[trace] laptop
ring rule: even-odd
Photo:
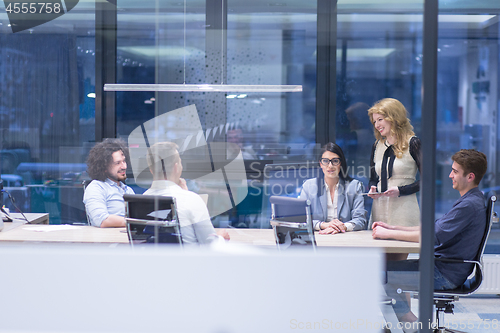
[[[126,222],[129,241],[132,245],[141,243],[166,244],[182,244],[182,239],[178,220],[176,210],[175,198],[164,196],[155,196],[135,194],[126,194],[123,196],[126,204]]]

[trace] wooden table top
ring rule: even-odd
[[[91,226],[53,225],[42,225],[24,224],[17,222],[12,223],[5,223],[4,229],[0,234],[0,241],[23,242],[64,242],[87,243],[128,243],[128,237],[124,228],[98,228]],[[370,229],[361,231],[351,232],[332,235],[325,235],[315,234],[316,240],[318,246],[351,248],[384,248],[386,253],[419,253],[420,244],[418,243],[390,240],[377,240],[372,238]],[[232,228],[227,230],[230,236],[232,243],[239,243],[249,245],[269,247],[276,247],[273,230],[271,229],[240,229]]]
[[[14,222],[12,223],[5,223],[4,229],[0,234],[0,241],[23,242],[63,242],[86,243],[128,243],[128,237],[125,228],[98,228],[91,226],[55,225],[37,225]]]
[[[386,253],[419,253],[420,249],[420,243],[391,240],[386,240],[372,239],[372,230],[363,230],[361,231],[350,232],[331,235],[322,235],[317,232],[315,234],[316,242],[318,246],[353,248],[384,248]],[[276,246],[273,229],[232,229],[227,229],[231,238],[231,242],[242,243],[249,245],[266,246]]]
[[[25,216],[31,224],[49,224],[49,214],[47,213],[24,213],[24,216],[20,213],[11,212],[9,215],[15,220],[12,222],[19,222],[23,223],[26,221],[24,217]]]

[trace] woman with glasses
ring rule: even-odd
[[[416,195],[419,190],[419,183],[416,179],[417,170],[420,170],[420,140],[415,135],[406,110],[402,103],[395,99],[385,98],[377,103],[368,110],[368,115],[372,121],[375,135],[377,140],[373,146],[370,162],[370,186],[369,197],[374,198],[369,226],[376,221],[383,221],[390,225],[407,226],[416,226],[420,224],[420,212]]]
[[[308,180],[304,182],[300,198],[310,199],[313,221],[315,230],[319,230],[321,234],[332,234],[366,229],[366,211],[364,207],[363,186],[361,182],[350,177],[347,173],[347,164],[342,149],[334,143],[330,142],[323,147],[319,163],[322,171],[319,177]]]

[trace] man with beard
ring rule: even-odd
[[[83,202],[91,225],[98,227],[122,227],[126,226],[125,219],[125,208],[123,194],[134,194],[134,191],[124,183],[126,176],[128,150],[125,143],[119,139],[105,139],[104,141],[95,145],[90,152],[87,161],[87,171],[92,180],[85,190]]]

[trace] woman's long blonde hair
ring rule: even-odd
[[[377,140],[382,140],[386,141],[386,138],[382,137],[379,131],[374,127],[373,114],[379,114],[383,116],[385,120],[391,123],[391,134],[397,139],[393,147],[398,158],[401,158],[404,150],[408,149],[408,142],[411,137],[415,135],[413,131],[413,127],[408,118],[408,112],[402,103],[396,99],[390,98],[386,98],[377,102],[367,111],[374,130],[374,134]]]

